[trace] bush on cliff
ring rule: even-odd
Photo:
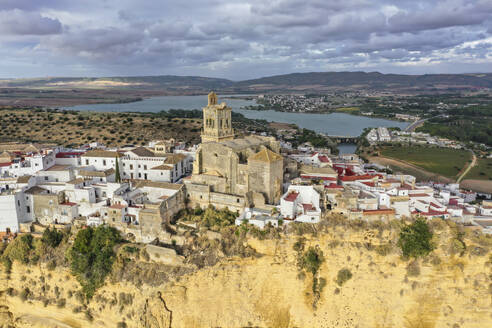
[[[183,220],[190,220],[198,223],[203,226],[215,231],[219,231],[221,227],[225,227],[233,225],[237,216],[237,212],[233,212],[226,208],[222,209],[217,209],[212,206],[210,206],[204,210],[197,208],[187,213],[183,216]]]
[[[4,260],[12,262],[15,260],[25,264],[29,263],[33,248],[33,238],[31,234],[26,234],[18,237],[13,240],[7,247],[4,252],[3,256]]]
[[[122,241],[119,232],[112,227],[100,226],[96,228],[89,227],[79,231],[76,236],[72,247],[68,252],[72,273],[77,279],[81,285],[86,298],[91,299],[97,288],[102,286],[106,277],[111,271],[115,256],[114,247]]]
[[[398,245],[401,249],[404,257],[412,257],[416,258],[428,255],[434,248],[434,247],[431,241],[433,235],[429,227],[429,226],[424,218],[417,218],[412,224],[403,226],[401,229],[399,238]]]
[[[303,255],[300,259],[299,264],[300,267],[305,270],[310,272],[315,276],[324,260],[324,258],[323,253],[319,247],[313,247],[311,246]]]
[[[43,233],[41,240],[46,246],[51,246],[49,247],[55,248],[60,244],[63,239],[64,234],[62,233],[64,232],[59,231],[55,228],[53,228],[47,227]]]

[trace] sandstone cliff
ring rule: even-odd
[[[225,257],[216,264],[198,269],[185,268],[178,275],[175,267],[161,267],[169,271],[169,279],[139,283],[124,279],[111,277],[88,304],[84,304],[77,291],[81,288],[65,267],[49,271],[45,265],[27,266],[14,263],[9,279],[3,271],[0,285],[0,327],[256,327],[395,327],[420,328],[449,327],[453,328],[476,327],[492,327],[492,260],[490,250],[491,240],[471,230],[466,231],[463,244],[457,243],[455,226],[440,222],[434,226],[436,249],[431,255],[414,263],[401,259],[397,248],[390,246],[397,239],[397,230],[389,227],[367,227],[333,226],[313,234],[305,234],[306,245],[319,245],[325,259],[317,275],[326,281],[319,294],[314,293],[312,275],[299,270],[296,264],[298,255],[293,246],[300,236],[291,235],[265,240],[250,238],[246,241],[259,255],[245,258]],[[338,271],[343,268],[351,270],[352,278],[340,286],[336,281]]]

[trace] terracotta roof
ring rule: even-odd
[[[115,151],[97,150],[89,150],[91,151],[87,151],[84,155],[81,156],[86,157],[99,157],[110,158],[121,157],[123,156],[119,153]]]
[[[303,174],[302,174],[299,176],[303,179],[318,179],[326,181],[337,181],[337,178],[333,177],[319,176]]]
[[[311,210],[315,210],[314,206],[311,204],[307,204],[303,203],[302,205],[304,210],[304,212],[311,211]]]
[[[284,158],[282,156],[266,148],[265,148],[255,154],[251,155],[248,159],[248,160],[265,162],[269,163],[281,160]]]
[[[431,197],[427,194],[421,193],[416,194],[418,193],[414,194],[409,194],[409,197]]]
[[[332,183],[329,185],[325,185],[325,188],[328,189],[344,189],[344,187],[340,185],[334,184],[336,183]]]
[[[369,175],[365,174],[367,175],[362,175],[346,176],[342,176],[340,179],[343,181],[347,182],[351,181],[366,180],[372,179],[376,176]]]
[[[33,195],[37,194],[41,194],[47,192],[47,190],[38,186],[33,186],[25,191],[25,193],[29,194],[33,194]]]
[[[65,183],[69,184],[73,184],[74,185],[82,183],[85,181],[83,178],[78,178],[71,180]]]
[[[60,205],[67,206],[75,206],[79,204],[72,202],[63,202],[65,203],[61,203]]]
[[[64,158],[79,157],[85,153],[83,152],[58,152],[55,157],[58,158]]]
[[[291,192],[283,199],[286,201],[292,202],[297,199],[298,195],[300,194],[296,192]]]
[[[308,165],[301,165],[301,166],[300,170],[302,174],[306,174],[310,175],[315,174],[328,174],[336,176],[338,174],[337,173],[333,168],[329,167],[316,167]]]
[[[154,170],[173,170],[173,167],[168,165],[163,164],[152,168],[150,169]]]
[[[111,168],[104,171],[97,171],[81,170],[79,171],[79,175],[87,177],[106,177],[115,173],[115,169]]]
[[[116,209],[122,209],[127,207],[126,205],[118,204],[115,204],[108,206],[109,208]]]
[[[51,167],[44,170],[45,171],[65,171],[67,170],[72,166],[68,165],[61,165],[57,164],[52,166]]]
[[[25,176],[21,176],[17,178],[17,183],[28,183],[28,182],[31,177],[31,175],[23,175]]]
[[[173,165],[177,164],[185,159],[187,157],[183,154],[169,154],[165,160],[164,163],[169,164],[173,164]]]
[[[179,190],[183,187],[183,185],[164,182],[159,182],[147,180],[140,180],[135,183],[135,188],[149,187],[158,188],[168,189]]]
[[[154,157],[156,156],[154,152],[145,147],[138,147],[133,149],[130,151],[137,155],[141,157]]]

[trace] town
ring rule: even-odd
[[[236,214],[236,225],[251,224],[259,228],[285,226],[293,222],[318,223],[334,213],[344,215],[347,220],[384,221],[414,217],[440,218],[475,227],[486,233],[492,233],[492,195],[460,189],[459,184],[446,184],[434,182],[418,183],[412,175],[394,174],[375,164],[365,163],[355,154],[333,155],[326,149],[318,149],[307,143],[294,147],[265,134],[236,138],[231,119],[231,108],[224,103],[218,103],[216,94],[212,91],[208,96],[208,105],[203,108],[202,144],[188,145],[175,139],[150,141],[147,146],[109,148],[96,142],[77,148],[66,148],[58,145],[10,143],[0,144],[0,230],[4,239],[9,239],[20,233],[41,233],[46,226],[92,226],[107,225],[117,228],[128,240],[145,243],[157,241],[170,244],[177,240],[167,229],[186,208],[226,208]],[[371,141],[387,141],[393,138],[403,138],[404,134],[395,134],[392,138],[386,128],[370,131],[366,138]]]

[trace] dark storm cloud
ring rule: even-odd
[[[129,0],[88,0],[81,2],[54,0],[5,0],[0,2],[0,44],[27,62],[33,57],[44,58],[47,64],[58,62],[64,63],[58,74],[76,74],[80,68],[92,75],[100,75],[109,71],[113,74],[196,74],[220,76],[238,79],[291,71],[380,69],[393,72],[406,71],[405,67],[411,66],[418,72],[439,68],[463,71],[481,63],[484,69],[492,71],[492,59],[489,51],[492,35],[492,0],[399,1],[381,0],[352,0],[338,1],[316,0],[220,0],[202,1],[198,0],[157,2]],[[27,46],[19,47],[21,39],[12,44],[11,35],[25,36]],[[40,70],[40,74],[50,74]]]

